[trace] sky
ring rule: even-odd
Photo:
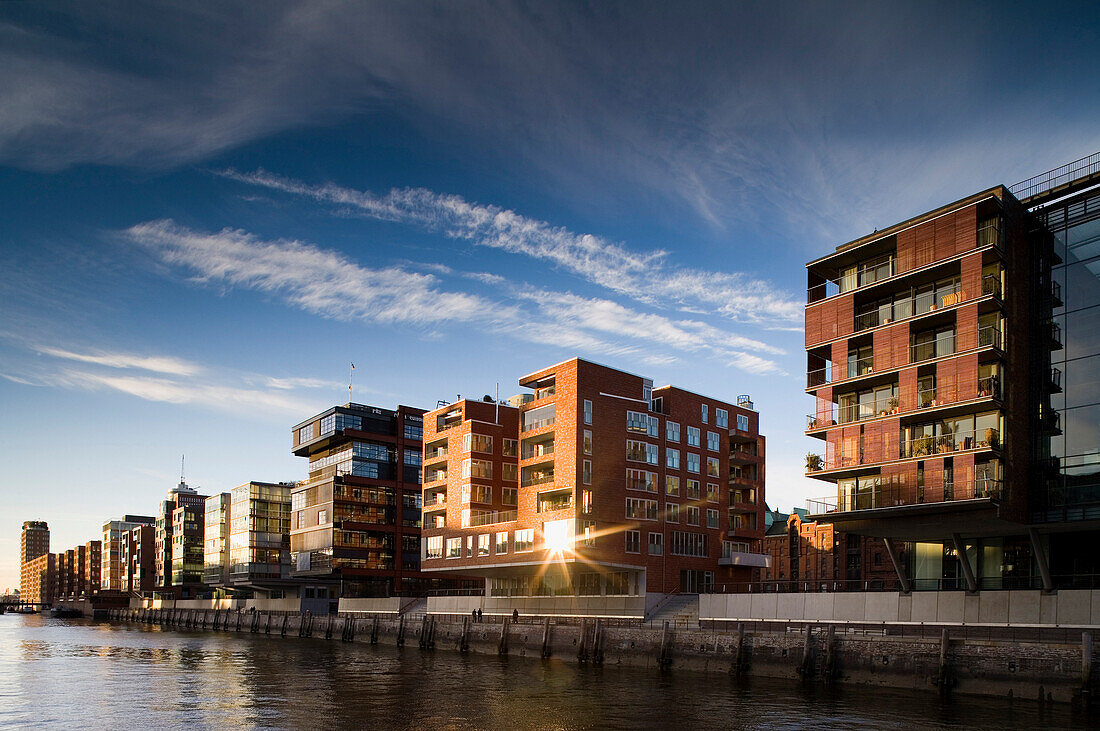
[[[516,393],[521,375],[576,355],[729,401],[750,393],[767,437],[766,501],[785,510],[828,492],[802,476],[805,454],[820,444],[805,436],[803,322],[805,263],[848,241],[989,186],[1012,183],[1100,150],[1100,13],[1093,4],[917,3],[364,3],[331,1],[155,4],[0,2],[0,564],[0,588],[17,585],[21,521],[48,520],[55,552],[99,537],[101,523],[127,513],[150,514],[180,476],[209,495],[251,480],[301,480],[306,466],[289,452],[292,425],[348,397],[349,363],[355,363],[352,400],[373,405],[434,407],[439,399]]]

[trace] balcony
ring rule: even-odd
[[[1001,300],[1002,294],[1001,280],[999,276],[992,274],[982,276],[982,292],[983,296],[994,296]]]
[[[424,455],[423,464],[426,465],[446,458],[449,450],[445,447],[441,447],[430,451],[426,449]]]
[[[992,218],[982,222],[977,229],[977,247],[994,246],[1001,247],[1002,239],[1001,223],[999,218]]]
[[[544,484],[548,484],[554,482],[554,474],[553,470],[546,472],[537,472],[529,475],[521,481],[521,486],[526,487],[534,486]]]
[[[549,417],[551,418],[529,421],[531,422],[525,421],[522,426],[522,431],[525,432],[532,431],[546,427],[551,426],[555,423],[555,417]]]
[[[1003,340],[1001,331],[998,325],[986,325],[978,327],[978,347],[994,347],[1003,351]]]
[[[836,295],[842,294],[883,281],[897,274],[897,263],[896,256],[892,255],[882,256],[855,266],[844,269],[838,277],[824,279],[825,281],[807,288],[807,303],[813,303]]]
[[[566,488],[561,490],[539,493],[537,500],[537,512],[548,512],[569,509],[574,506],[574,497],[571,489]]]
[[[1062,350],[1062,339],[1061,328],[1057,323],[1052,321],[1050,324],[1049,333],[1049,339],[1051,347],[1051,350]]]
[[[1064,302],[1062,298],[1062,288],[1059,282],[1053,280],[1051,283],[1052,307],[1058,307],[1063,306]]]
[[[1062,374],[1061,370],[1052,366],[1050,374],[1050,383],[1051,393],[1058,393],[1062,391],[1062,387],[1061,383],[1062,379]]]
[[[923,457],[932,455],[977,449],[1000,449],[999,432],[995,429],[989,428],[980,433],[973,431],[960,432],[955,434],[919,437],[901,442],[900,450],[901,458]]]
[[[526,460],[536,458],[544,457],[552,459],[555,451],[555,443],[551,441],[546,443],[534,444],[524,443],[521,451],[522,459]]]
[[[769,555],[745,551],[724,551],[718,562],[718,566],[743,566],[761,568],[766,568],[771,566],[771,558]]]
[[[553,396],[556,392],[554,384],[547,387],[535,389],[534,400],[538,401],[539,400]]]
[[[517,520],[517,511],[512,510],[510,511],[494,511],[477,514],[471,514],[468,523],[468,527],[479,527],[479,526],[510,522]]]

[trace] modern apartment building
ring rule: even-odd
[[[807,390],[817,401],[806,432],[822,441],[822,454],[807,457],[807,475],[835,485],[835,496],[814,505],[814,520],[831,522],[838,531],[882,539],[904,588],[1055,587],[1060,579],[1096,573],[1090,519],[1098,488],[1097,370],[1090,358],[1100,353],[1095,334],[1100,315],[1095,258],[1100,206],[1095,190],[1100,157],[1076,168],[1084,177],[1051,183],[1051,174],[1010,189],[997,186],[838,247],[835,252],[809,263],[806,316]],[[897,552],[894,540],[913,544],[906,561]],[[1065,333],[1075,327],[1072,354]],[[1074,369],[1074,392],[1064,373]]]
[[[231,493],[224,492],[207,498],[204,505],[204,556],[203,579],[205,584],[215,586],[225,586],[229,580],[230,559]]]
[[[139,524],[123,533],[120,540],[122,551],[120,585],[121,591],[144,596],[156,590],[156,530],[153,524]]]
[[[290,553],[292,577],[339,580],[341,597],[423,595],[431,586],[420,571],[420,513],[423,410],[403,405],[394,410],[350,403],[328,409],[296,425],[292,431],[292,452],[309,460],[308,477],[291,489]]]
[[[162,593],[182,596],[183,589],[173,590],[173,586],[179,586],[180,582],[176,580],[177,567],[173,564],[179,554],[178,576],[187,579],[190,585],[185,593],[190,595],[193,585],[202,583],[202,544],[204,537],[202,529],[206,496],[189,487],[181,478],[180,483],[172,489],[165,500],[161,502],[155,521],[156,554],[155,559],[156,586]],[[177,523],[184,525],[190,523],[186,536],[177,542],[174,534]],[[187,519],[187,509],[177,518],[175,512],[180,507],[190,509],[191,519]],[[197,555],[195,548],[196,540],[198,545]]]
[[[111,520],[103,523],[101,579],[101,591],[125,591],[122,580],[123,566],[122,550],[123,544],[123,534],[141,525],[154,525],[155,519],[151,516],[126,515],[120,520]]]
[[[291,483],[269,483],[253,481],[232,489],[230,509],[231,527],[229,538],[230,565],[229,580],[236,585],[248,585],[289,579],[290,565]]]
[[[54,578],[52,593],[52,599],[89,597],[99,592],[99,573],[102,560],[101,553],[101,541],[94,540],[56,555]]]
[[[86,595],[98,594],[102,587],[102,542],[98,540],[93,540],[85,544],[85,564],[84,569],[85,583],[85,591]]]
[[[180,500],[171,514],[172,522],[171,547],[171,585],[180,589],[182,597],[190,595],[203,582],[205,497],[200,500],[195,502]]]
[[[635,597],[651,592],[702,591],[720,582],[751,579],[766,560],[759,550],[763,531],[763,440],[758,431],[758,416],[746,398],[740,407],[670,386],[654,389],[650,379],[576,358],[524,376],[518,383],[534,392],[511,400],[515,407],[489,401],[458,401],[425,414],[424,565],[427,571],[461,573],[485,578],[488,597],[580,596]]]

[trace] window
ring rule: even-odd
[[[648,462],[648,452],[647,448],[649,445],[645,442],[633,440],[626,440],[626,456],[627,460],[639,462]]]
[[[584,454],[592,455],[592,431],[587,429],[583,431],[583,450]]]
[[[403,432],[405,440],[416,441],[422,441],[423,431],[422,426],[405,423]]]
[[[491,436],[470,433],[463,436],[463,452],[471,452],[471,451],[491,454],[493,450]]]
[[[689,472],[700,473],[700,455],[688,452],[686,456],[686,465]]]
[[[680,492],[680,479],[678,476],[666,475],[666,494],[672,496],[679,496]]]
[[[593,508],[593,494],[591,490],[581,490],[581,514],[588,514],[592,512]]]
[[[719,511],[714,509],[707,509],[706,513],[707,525],[708,528],[717,529],[719,526]]]
[[[917,362],[953,354],[955,350],[955,328],[952,326],[936,330],[919,333],[912,336],[911,351],[911,362]]]
[[[847,377],[852,378],[872,372],[873,364],[873,349],[871,345],[860,347],[849,347],[847,365]]]
[[[533,549],[534,529],[522,529],[515,532],[515,539],[514,548],[515,552],[531,551]]]
[[[690,505],[686,507],[686,523],[689,525],[700,525],[700,508]]]
[[[666,503],[665,518],[666,522],[671,523],[679,523],[679,518],[680,506],[676,503]]]
[[[442,558],[443,554],[443,536],[427,536],[425,558],[432,559]]]
[[[670,469],[679,469],[680,465],[680,454],[678,449],[666,448],[666,467]]]
[[[318,525],[323,525],[328,523],[328,515],[327,510],[319,510],[318,513]]]
[[[472,477],[490,479],[492,478],[492,461],[472,459],[467,458],[462,461],[462,478],[468,478]]]
[[[508,541],[509,533],[506,531],[496,533],[495,553],[499,555],[508,553]]]
[[[419,466],[422,464],[422,453],[417,450],[410,450],[406,449],[404,452],[404,464]]]
[[[700,481],[688,479],[686,486],[686,498],[697,500],[700,498]]]
[[[720,442],[718,433],[709,431],[707,433],[707,447],[709,451],[720,451]]]
[[[706,498],[708,502],[719,502],[719,488],[717,484],[711,483],[707,483],[707,489]]]
[[[653,437],[659,437],[660,432],[659,429],[659,422],[658,417],[650,416],[648,420],[648,426],[647,435]]]
[[[655,521],[658,519],[657,508],[657,501],[653,500],[630,498],[626,498],[626,517],[638,520],[651,520]]]
[[[649,464],[655,465],[659,464],[659,451],[657,445],[646,443],[646,462]]]
[[[446,538],[446,558],[450,559],[461,558],[462,546],[462,541],[461,537]]]
[[[503,438],[503,456],[517,457],[519,450],[519,442],[515,439]]]
[[[736,428],[741,431],[749,431],[749,417],[744,414],[737,414],[736,419]]]
[[[628,553],[640,553],[640,531],[629,530],[624,532],[625,538],[625,551]]]
[[[582,520],[578,522],[578,535],[582,536],[577,540],[581,546],[592,547],[596,546],[595,531],[595,521],[589,520]]]
[[[299,429],[299,443],[304,443],[314,438],[314,426],[312,423],[309,425]]]
[[[704,424],[708,423],[708,404],[701,404],[701,420]]]
[[[673,531],[670,536],[671,540],[671,554],[675,555],[707,557],[707,535],[682,531]]]
[[[648,432],[648,414],[631,411],[626,411],[626,426],[628,431],[643,434]]]
[[[474,536],[470,535],[472,536],[467,536],[465,541],[466,545],[466,557],[468,558],[473,557],[474,553]]]
[[[587,399],[583,401],[583,415],[584,423],[590,425],[593,423],[593,408],[592,401]]]
[[[678,443],[680,440],[680,426],[677,422],[667,421],[666,424],[666,439],[669,441]]]
[[[504,463],[501,465],[502,469],[502,480],[507,481],[518,481],[518,465],[514,463]]]
[[[699,428],[689,426],[687,429],[687,442],[688,446],[699,447],[700,445],[700,436],[701,432]]]
[[[591,460],[583,460],[582,465],[582,483],[587,485],[592,483],[592,464]]]
[[[650,532],[648,536],[649,555],[659,556],[662,555],[663,545],[663,534],[660,533]]]
[[[502,503],[505,505],[516,506],[518,502],[518,489],[516,488],[502,487]]]
[[[727,410],[715,408],[715,425],[720,428],[728,428],[728,414]]]
[[[709,457],[707,459],[707,475],[711,477],[720,477],[720,463],[717,458]]]
[[[462,487],[462,502],[469,502],[484,503],[488,504],[492,502],[492,487],[487,485],[473,484],[464,484]]]
[[[626,475],[626,489],[639,490],[653,493],[657,492],[656,473],[643,470],[628,469]]]
[[[477,536],[477,556],[487,556],[490,552],[489,546],[490,542],[490,534],[481,534]]]

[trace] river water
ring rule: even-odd
[[[220,728],[224,727],[469,729],[635,729],[643,727],[714,728],[982,728],[987,729],[1088,727],[1088,718],[1066,706],[1041,706],[1031,701],[956,697],[942,702],[938,695],[846,686],[832,689],[764,679],[738,682],[724,676],[611,667],[579,668],[557,661],[513,657],[465,656],[447,651],[423,652],[414,645],[404,648],[322,640],[163,629],[154,626],[54,619],[40,616],[0,615],[0,727],[40,727]]]

